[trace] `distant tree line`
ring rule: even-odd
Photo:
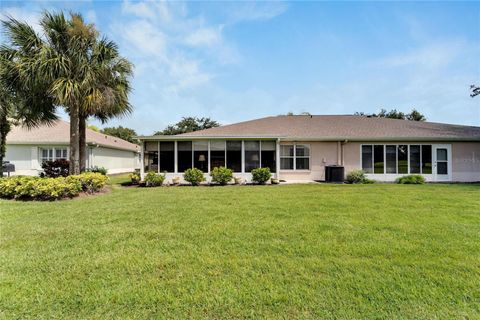
[[[207,129],[220,126],[218,122],[207,117],[197,118],[199,117],[183,117],[180,121],[173,125],[169,125],[163,130],[155,132],[154,135],[173,135],[191,132],[201,130]]]
[[[415,121],[425,121],[427,120],[425,116],[415,109],[411,109],[413,110],[409,113],[406,113],[393,109],[390,111],[386,111],[388,110],[382,108],[380,112],[378,113],[374,113],[370,114],[362,112],[355,112],[355,115],[374,117],[381,118],[386,118],[406,120]]]

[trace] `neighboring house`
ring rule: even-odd
[[[44,161],[69,158],[70,123],[58,119],[52,126],[43,126],[29,130],[21,127],[14,127],[12,131],[7,135],[7,144],[5,160],[9,161],[15,165],[16,175],[38,175],[42,170],[41,165]],[[98,167],[103,167],[107,168],[109,174],[125,172],[130,172],[140,167],[139,146],[119,138],[107,135],[87,129],[86,135],[87,147],[87,168]]]
[[[465,182],[480,181],[480,127],[476,127],[435,123],[346,115],[302,116],[275,116],[218,127],[184,134],[169,136],[145,136],[139,137],[142,143],[142,176],[145,171],[167,172],[167,179],[181,175],[187,168],[196,167],[207,173],[216,166],[226,166],[248,181],[251,179],[251,169],[268,166],[277,178],[288,181],[298,181],[325,180],[325,165],[340,165],[345,167],[345,173],[358,169],[363,169],[369,178],[381,181],[392,181],[400,176],[410,174],[423,174],[428,181],[452,181]]]

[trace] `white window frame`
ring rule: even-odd
[[[363,161],[362,156],[363,146],[372,146],[372,173],[367,173],[367,175],[377,176],[381,176],[385,175],[390,176],[398,176],[414,174],[418,174],[427,176],[431,176],[433,173],[433,167],[432,169],[432,173],[423,173],[423,145],[430,145],[432,148],[432,167],[433,165],[433,146],[436,144],[428,143],[371,143],[367,144],[360,144],[360,167],[363,171]],[[386,145],[391,146],[396,146],[396,173],[386,173]],[[384,161],[384,168],[383,173],[374,173],[374,145],[383,145]],[[407,157],[408,173],[398,173],[398,147],[401,145],[407,145]],[[410,152],[411,146],[416,146],[420,146],[420,173],[411,173],[410,158],[411,150]]]
[[[280,144],[280,150],[282,146],[293,146],[293,156],[282,156],[281,153],[281,149],[280,152],[280,160],[279,158],[280,166],[280,171],[286,171],[286,172],[290,171],[307,172],[311,171],[311,148],[310,144],[304,143],[288,143],[284,144]],[[298,158],[302,158],[303,159],[308,158],[309,160],[309,164],[308,169],[296,169],[296,161],[297,157],[296,152],[297,145],[300,146],[305,146],[307,147],[309,151],[309,155],[307,156],[298,156]],[[293,169],[282,169],[281,166],[281,162],[282,158],[289,158],[287,159],[293,158]]]
[[[49,147],[39,147],[39,159],[40,165],[47,161],[54,161],[60,159],[64,159],[68,160],[69,148],[67,147],[53,147],[47,146]],[[52,152],[52,158],[48,157],[48,159],[44,159],[43,155],[43,151],[46,150],[51,150]],[[59,150],[66,150],[66,157],[56,157],[56,151]]]

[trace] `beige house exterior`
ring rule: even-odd
[[[250,181],[252,168],[269,167],[277,179],[293,182],[325,180],[325,167],[331,165],[344,166],[346,175],[349,171],[363,169],[371,179],[388,182],[406,174],[422,174],[429,182],[480,182],[480,127],[464,126],[438,123],[422,122],[348,115],[334,116],[303,116],[278,116],[259,119],[173,136],[147,136],[139,137],[142,147],[141,172],[143,176],[146,171],[165,172],[168,179],[181,176],[185,168],[196,167],[203,170],[208,181],[210,171],[216,166],[226,166],[235,171],[234,175]]]
[[[42,172],[41,166],[44,161],[60,159],[68,159],[69,149],[69,123],[62,120],[58,120],[49,126],[43,126],[29,130],[21,127],[14,127],[11,132],[7,135],[7,144],[5,160],[15,165],[15,170],[14,175],[31,175],[35,176]],[[140,167],[140,147],[127,141],[87,129],[87,168],[100,167],[108,168],[108,174],[131,172]]]

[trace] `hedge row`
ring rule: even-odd
[[[55,200],[65,198],[71,198],[77,196],[82,192],[93,193],[100,191],[105,185],[109,178],[99,173],[94,173],[88,172],[77,175],[53,178],[47,178],[24,176],[16,176],[0,179],[0,198],[26,200]]]
[[[225,167],[215,167],[211,172],[212,182],[221,185],[226,185],[234,179],[232,170]],[[185,181],[190,182],[193,186],[197,186],[206,179],[203,172],[196,168],[190,168],[185,171],[183,176]],[[252,170],[252,181],[258,184],[264,184],[271,179],[272,175],[269,168],[258,168]],[[162,175],[152,171],[146,173],[144,180],[145,186],[152,187],[161,186],[164,182],[166,175]],[[139,184],[140,180],[140,175],[135,172],[129,175],[132,185]],[[176,181],[172,182],[176,185]]]

